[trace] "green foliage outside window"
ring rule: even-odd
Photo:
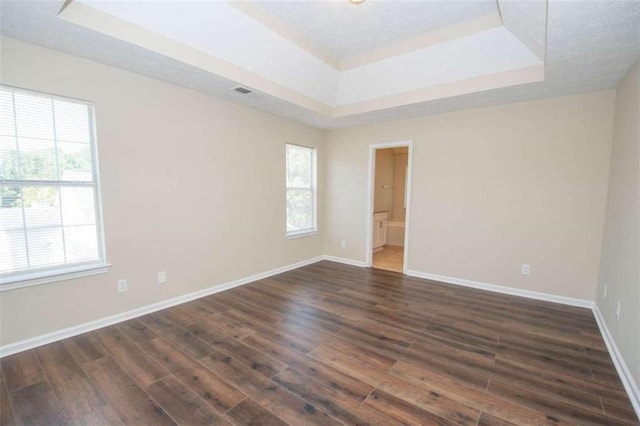
[[[58,168],[56,168],[56,150],[52,147],[46,150],[24,154],[19,157],[17,151],[3,151],[0,160],[0,179],[15,180],[19,179],[48,180],[67,180],[64,172],[89,172],[91,168],[91,158],[88,144],[72,153],[58,150],[57,155]],[[41,203],[46,202],[53,206],[57,200],[57,190],[53,187],[35,187],[24,187],[22,195],[25,207],[29,207],[35,202]],[[0,188],[0,208],[20,207],[21,200],[19,187],[12,186],[3,184]],[[60,172],[60,177],[56,177],[56,169]]]

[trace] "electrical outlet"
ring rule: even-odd
[[[161,271],[157,273],[157,282],[160,284],[164,284],[167,282],[167,278],[166,273],[165,271]]]
[[[521,274],[524,275],[530,275],[530,265],[526,264],[522,264],[521,270]]]
[[[118,292],[126,292],[128,289],[128,283],[127,279],[121,279],[117,280],[117,286]]]
[[[346,248],[346,240],[341,240],[340,243],[341,248]]]
[[[605,283],[603,293],[603,298],[606,299],[607,297],[607,293],[608,287]]]
[[[618,320],[620,319],[621,311],[621,303],[619,302],[617,302],[616,309],[616,320]]]

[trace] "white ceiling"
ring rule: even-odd
[[[304,34],[293,35],[281,21],[270,21],[246,3],[239,7],[237,2],[217,1],[182,2],[172,1],[127,1],[75,0],[66,4],[59,17],[70,22],[172,58],[248,86],[255,91],[289,101],[327,116],[339,117],[458,94],[542,80],[543,76],[542,60],[509,31],[505,29],[496,7],[491,11],[468,20],[439,19],[446,23],[415,37],[370,51],[362,51],[354,57],[339,61],[322,49],[311,45]],[[377,33],[385,26],[374,21],[361,26],[360,31]],[[343,15],[349,15],[351,4],[343,0]],[[338,30],[344,25],[335,21],[326,30]],[[420,2],[425,8],[434,10],[431,2]],[[545,33],[546,21],[542,21],[541,34]]]
[[[335,128],[459,109],[609,88],[616,86],[640,55],[640,1],[633,0],[591,1],[549,1],[546,40],[540,29],[540,21],[547,17],[547,12],[541,12],[539,1],[500,2],[505,27],[532,52],[545,60],[545,73],[543,81],[491,89],[426,101],[418,101],[336,118],[287,99],[262,93],[243,96],[229,90],[237,81],[138,46],[67,22],[57,17],[63,1],[2,0],[0,11],[3,35],[84,57],[187,87],[235,102],[251,106],[321,128]],[[358,54],[396,42],[403,37],[413,37],[415,33],[409,32],[400,36],[401,31],[391,31],[390,39],[376,38],[376,43],[367,45],[362,41],[352,43],[359,46]],[[334,37],[312,39],[312,29],[305,33],[303,29],[295,28],[296,32],[301,33],[321,48],[340,58],[342,54],[332,48],[327,40]],[[287,22],[301,6],[315,4],[314,0],[294,3],[294,11],[277,16],[278,21]],[[390,7],[395,3],[406,7],[405,2],[381,2],[379,7]],[[408,28],[418,28],[418,23],[407,16]],[[347,5],[349,12],[358,10],[359,6]],[[442,25],[430,20],[429,29]],[[327,16],[333,5],[324,5]],[[410,4],[415,6],[426,3],[417,1]],[[360,37],[370,32],[359,30]]]
[[[498,13],[496,0],[434,0],[428,1],[368,0],[360,4],[352,4],[343,0],[309,1],[254,1],[252,3],[260,7],[303,35],[329,54],[340,60],[345,59],[433,31],[449,25],[463,22],[491,13]]]

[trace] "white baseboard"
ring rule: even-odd
[[[345,258],[327,255],[324,255],[323,258],[325,260],[344,264],[353,266],[362,267],[367,267],[367,266],[366,262]]]
[[[144,315],[196,299],[282,273],[324,260],[324,256],[320,256],[250,276],[197,291],[121,313],[57,331],[6,345],[0,347],[0,358],[6,356],[81,334],[111,325]]]
[[[552,302],[567,305],[592,309],[595,303],[592,301],[561,296],[509,287],[458,278],[421,272],[413,270],[407,270],[406,275],[419,278],[451,284],[474,288],[500,293],[518,296],[533,299]]]
[[[625,362],[616,344],[597,305],[596,303],[593,308],[593,313],[608,350],[619,376],[635,410],[637,416],[640,418],[640,390]]]

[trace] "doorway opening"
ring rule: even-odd
[[[368,254],[368,266],[378,269],[382,269],[406,274],[407,262],[410,200],[412,141],[403,141],[371,145],[369,163],[370,174],[369,179],[369,235],[367,248]]]

